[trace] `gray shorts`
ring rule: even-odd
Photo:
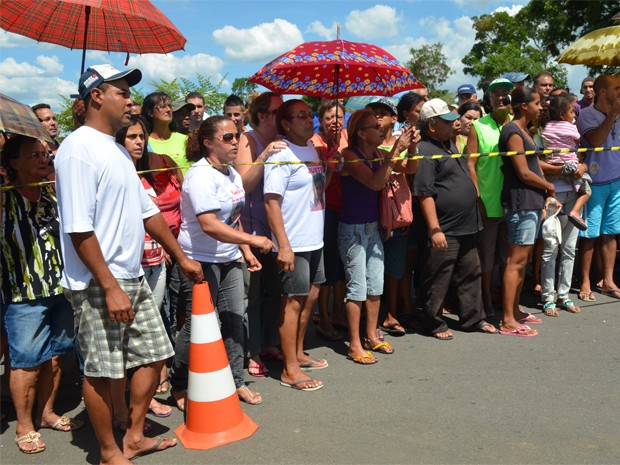
[[[85,359],[83,372],[87,376],[120,379],[125,376],[125,370],[164,360],[173,356],[174,352],[165,330],[164,325],[148,284],[144,278],[117,279],[120,286],[127,294],[132,304],[136,316],[131,324],[110,322],[103,289],[96,280],[91,280],[87,289],[74,291],[65,289],[64,294],[72,305],[78,327],[78,341]]]
[[[304,252],[295,252],[294,265],[294,272],[285,272],[280,270],[281,283],[283,296],[308,296],[312,284],[321,284],[325,282],[325,274],[323,260],[323,249],[319,249],[314,251]]]

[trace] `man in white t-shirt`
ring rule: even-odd
[[[174,354],[140,264],[145,230],[173,256],[190,279],[195,282],[203,281],[201,266],[183,253],[158,210],[143,189],[129,155],[114,139],[117,132],[129,123],[131,110],[130,87],[140,82],[141,73],[137,68],[121,72],[109,65],[97,65],[90,68],[80,77],[79,92],[86,109],[86,124],[72,133],[61,145],[56,159],[57,189],[64,267],[62,283],[76,315],[80,348],[85,358],[83,394],[87,410],[100,444],[101,463],[129,463],[130,459],[146,452],[161,450],[176,445],[176,438],[144,438],[143,433],[145,415],[159,379],[159,374],[164,361]],[[111,391],[129,368],[135,368],[130,387],[131,396],[130,416],[121,451],[116,443],[113,432]]]

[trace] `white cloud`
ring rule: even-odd
[[[385,5],[377,5],[365,10],[354,10],[350,12],[345,21],[345,25],[349,34],[356,37],[369,40],[384,37],[394,37],[398,35],[398,25],[401,21],[401,17],[397,15],[396,9]]]
[[[505,12],[512,16],[512,17],[516,16],[519,11],[525,6],[523,5],[512,5],[511,7],[507,7],[503,6],[497,8],[492,12],[495,13]]]
[[[54,48],[61,47],[59,45],[42,42],[38,42],[25,36],[4,31],[0,31],[0,50],[3,49],[23,47],[36,47],[42,50],[49,50]]]
[[[411,58],[410,51],[411,48],[419,48],[429,43],[428,40],[422,37],[417,38],[405,37],[407,38],[399,39],[399,44],[384,47],[384,49],[390,53],[404,65]]]
[[[148,54],[131,57],[129,66],[139,68],[143,74],[142,84],[146,85],[152,81],[162,79],[169,81],[181,77],[192,79],[198,74],[205,76],[212,76],[219,80],[219,74],[224,62],[220,59],[221,58],[201,53],[192,55],[187,54],[179,56],[171,54]]]
[[[313,21],[306,30],[306,32],[311,32],[326,40],[332,40],[336,39],[337,33],[337,23],[334,22],[329,28],[325,26],[319,21]]]
[[[18,62],[12,57],[5,58],[0,64],[2,71],[0,75],[0,87],[4,93],[25,104],[32,105],[43,102],[50,104],[55,111],[61,111],[61,99],[58,94],[68,97],[77,91],[77,83],[62,79],[58,76],[63,72],[63,65],[56,56],[38,55],[36,59],[36,63]]]
[[[259,62],[272,59],[303,42],[302,33],[296,25],[286,20],[277,18],[272,23],[265,23],[245,29],[239,29],[232,26],[226,26],[213,32],[213,36],[217,42],[225,47],[225,54],[228,58],[245,62]]]
[[[103,63],[109,63],[111,59],[109,52],[103,51],[87,50],[86,55],[87,62],[92,64]],[[91,66],[87,64],[86,67]]]

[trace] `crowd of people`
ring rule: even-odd
[[[613,279],[620,228],[620,150],[579,151],[575,148],[620,146],[620,77],[608,75],[583,79],[581,101],[554,86],[553,75],[543,71],[527,86],[528,75],[512,72],[491,82],[479,102],[474,85],[459,86],[457,102],[452,106],[420,89],[404,94],[397,103],[382,97],[348,116],[342,101],[323,100],[315,116],[306,102],[267,92],[253,96],[249,104],[231,94],[219,115],[206,116],[203,96],[193,92],[178,104],[162,91],[149,94],[141,105],[130,99],[130,88],[141,80],[141,71],[96,64],[79,81],[79,103],[74,104],[76,128],[58,145],[56,117],[46,103],[32,107],[54,143],[3,133],[1,206],[2,346],[16,418],[16,445],[28,455],[45,450],[42,428],[73,432],[84,423],[54,412],[64,354],[75,352],[83,379],[83,401],[99,441],[102,463],[128,463],[134,457],[175,446],[176,439],[145,437],[151,427],[145,415],[169,416],[173,409],[154,398],[170,392],[177,408],[184,412],[187,400],[193,284],[207,281],[215,307],[237,394],[249,406],[263,403],[261,395],[247,386],[245,376],[269,377],[266,361],[282,363],[281,386],[307,392],[323,388],[323,382],[307,373],[330,367],[327,359],[314,359],[304,351],[304,338],[313,320],[317,337],[332,343],[348,338],[347,360],[369,366],[395,351],[386,335],[424,334],[445,342],[455,337],[454,330],[535,338],[542,320],[520,306],[529,262],[533,292],[540,294],[543,316],[558,317],[560,309],[575,315],[582,310],[571,298],[575,259],[579,249],[579,300],[594,301],[597,292],[620,300],[620,290]],[[409,198],[387,213],[405,224],[385,226],[385,189]],[[121,446],[115,441],[114,429],[125,431]],[[446,323],[445,312],[459,318],[456,325]],[[517,152],[509,156],[487,156],[494,152]],[[499,326],[489,321],[501,312]]]

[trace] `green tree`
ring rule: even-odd
[[[611,18],[620,8],[620,2],[616,1],[607,2],[574,0],[532,0],[514,16],[501,12],[472,18],[476,32],[476,38],[471,50],[463,59],[464,71],[468,74],[479,77],[479,86],[509,71],[518,71],[527,73],[533,76],[546,69],[552,73],[558,87],[566,87],[567,73],[565,66],[557,63],[556,59],[566,46],[587,32],[612,24]],[[590,73],[595,74],[620,72],[620,67],[590,67]]]
[[[252,93],[256,92],[258,85],[252,82],[248,81],[248,78],[235,78],[232,85],[232,93],[238,96],[245,102],[247,102],[248,98]]]
[[[430,93],[437,90],[447,79],[450,75],[454,73],[446,63],[446,57],[442,51],[443,44],[440,41],[429,45],[425,45],[419,48],[410,48],[411,59],[406,63],[406,67],[410,70],[419,81],[423,83]]]
[[[474,26],[476,33],[476,41],[471,50],[463,59],[465,73],[479,77],[478,85],[479,87],[507,72],[514,71],[524,72],[533,76],[546,69],[552,73],[558,87],[566,86],[566,69],[554,62],[552,54],[543,46],[540,28],[534,27],[518,15],[512,16],[505,12],[497,12],[492,14],[473,18]],[[524,38],[530,39],[525,42]]]

